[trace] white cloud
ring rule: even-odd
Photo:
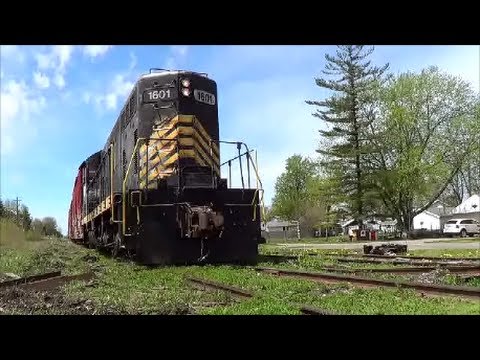
[[[92,97],[92,94],[90,92],[86,91],[87,92],[84,92],[82,96],[82,100],[87,104],[89,104]]]
[[[169,69],[175,69],[181,66],[185,61],[188,51],[189,47],[188,46],[180,45],[174,45],[176,46],[171,46],[169,47],[169,51],[171,55],[166,59],[165,63],[164,68]]]
[[[59,71],[64,71],[66,66],[70,60],[74,47],[70,45],[60,45],[58,46],[54,46],[52,51],[57,57],[58,61]]]
[[[72,54],[75,48],[71,45],[60,45],[58,46],[51,46],[48,52],[36,53],[34,54],[37,64],[39,70],[52,70],[53,74],[52,73],[53,82],[59,89],[63,89],[66,85],[65,76],[67,66],[70,61],[72,57]]]
[[[66,83],[64,77],[61,73],[56,73],[53,80],[55,84],[59,89],[63,89],[65,87]]]
[[[134,82],[126,79],[126,75],[121,74],[117,74],[114,78],[105,92],[101,95],[95,97],[95,100],[98,106],[105,106],[107,110],[113,110],[117,109],[117,103],[125,101],[127,97],[130,93],[134,86]],[[89,102],[91,99],[91,94],[84,97],[84,101]]]
[[[117,110],[118,107],[122,105],[132,90],[134,85],[134,76],[136,77],[134,69],[137,63],[137,58],[133,52],[129,52],[130,61],[127,70],[121,73],[116,74],[104,89],[100,91],[85,90],[82,95],[82,99],[84,103],[89,104],[94,103],[98,111],[102,112],[106,110]]]
[[[176,46],[171,46],[170,49],[173,54],[177,56],[186,56],[189,47],[185,45],[174,45]]]
[[[15,140],[17,135],[22,133],[22,138],[21,143],[25,143],[25,140],[29,137],[34,136],[35,132],[35,128],[31,117],[40,113],[46,106],[46,99],[29,86],[24,82],[19,82],[12,80],[2,86],[1,93],[1,105],[0,109],[1,123],[1,151],[2,155],[10,153],[19,142]]]
[[[37,65],[40,70],[46,70],[52,68],[56,67],[55,66],[54,58],[50,55],[41,53],[38,53],[34,55],[37,62]]]
[[[0,58],[17,62],[23,63],[25,59],[25,55],[20,46],[14,45],[0,45]]]
[[[35,84],[41,89],[45,89],[49,87],[50,85],[50,81],[48,77],[44,74],[40,72],[34,72],[33,76]]]
[[[88,45],[83,47],[83,53],[93,59],[97,57],[102,56],[108,52],[114,46],[110,45]]]
[[[137,64],[137,60],[138,60],[136,56],[133,52],[130,52],[129,55],[130,58],[129,71],[133,70],[136,66]]]

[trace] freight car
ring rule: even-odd
[[[74,184],[69,213],[68,235],[72,241],[100,249],[107,249],[116,257],[122,252],[142,264],[163,265],[207,263],[236,263],[251,264],[256,262],[258,251],[257,245],[261,237],[260,214],[263,205],[261,183],[252,153],[244,143],[220,141],[219,134],[217,83],[205,74],[188,71],[151,69],[149,73],[139,77],[123,107],[103,149],[91,155],[80,165]],[[236,147],[237,157],[220,164],[220,144]],[[242,187],[233,188],[231,181],[231,162],[239,163]],[[221,177],[221,167],[228,164],[229,180]],[[256,176],[256,186],[250,186],[250,176]]]

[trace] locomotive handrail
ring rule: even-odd
[[[114,215],[114,196],[113,198],[114,180],[114,150],[113,152],[114,147],[114,143],[112,142],[109,147],[110,147],[110,194],[111,214],[111,222],[114,223],[118,223],[123,222],[120,220],[115,220]]]
[[[228,141],[216,140],[220,143],[236,145],[239,151],[239,155],[225,162],[221,165],[229,164],[229,179],[231,185],[231,173],[230,175],[231,167],[231,162],[239,158],[240,165],[240,169],[242,178],[242,188],[244,188],[243,179],[242,169],[241,164],[241,157],[246,154],[247,160],[248,184],[250,188],[250,175],[249,171],[250,159],[250,153],[254,151],[249,149],[247,145],[243,142],[239,141]],[[256,190],[252,203],[254,213],[252,221],[256,220],[255,200],[258,193],[262,194],[259,200],[261,204],[262,214],[263,219],[265,219],[264,191],[262,182],[259,175],[258,168],[257,152],[255,149],[255,162],[251,161],[252,166],[255,172],[256,179],[257,183]],[[240,150],[242,145],[246,148],[246,152],[240,155]],[[211,140],[213,143],[215,140]]]
[[[177,138],[170,139],[162,138],[139,138],[135,144],[132,154],[130,158],[123,182],[122,189],[122,232],[124,236],[132,236],[132,234],[127,234],[126,231],[126,184],[130,171],[133,160],[139,146],[140,142],[153,140],[174,141],[178,142]],[[137,222],[141,221],[139,218],[140,216],[138,210],[137,212]]]

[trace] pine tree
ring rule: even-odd
[[[364,202],[365,190],[363,175],[362,153],[366,151],[362,137],[363,130],[371,120],[368,116],[372,114],[371,106],[374,101],[374,91],[384,78],[384,73],[389,68],[388,64],[381,67],[372,66],[370,61],[365,60],[373,53],[374,47],[365,48],[364,46],[345,45],[339,46],[336,52],[336,56],[325,54],[326,64],[324,74],[337,77],[333,79],[318,78],[314,79],[318,86],[334,92],[332,96],[322,101],[306,101],[307,104],[319,107],[313,115],[321,119],[330,125],[330,129],[319,131],[326,145],[324,149],[317,150],[323,157],[322,165],[335,177],[339,178],[343,193],[353,199],[352,214],[357,221],[361,222],[364,211]]]

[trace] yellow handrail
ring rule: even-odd
[[[154,140],[175,141],[179,141],[176,138],[172,139],[159,138],[153,139],[155,138],[139,138],[135,144],[135,146],[132,152],[122,185],[122,232],[124,236],[132,236],[132,234],[127,234],[126,231],[126,184],[134,157],[141,141],[148,140]],[[137,208],[137,224],[140,220],[139,208]]]
[[[126,231],[126,184],[130,171],[133,160],[139,145],[140,141],[147,140],[149,139],[147,138],[139,138],[136,143],[131,156],[122,185],[122,232],[124,236],[130,236],[133,234],[127,234]]]
[[[111,182],[110,186],[111,186],[110,192],[111,214],[111,222],[114,223],[119,223],[123,221],[119,220],[115,220],[114,217],[114,201],[113,194],[114,182],[113,178],[114,174],[114,143],[110,143],[110,178]]]

